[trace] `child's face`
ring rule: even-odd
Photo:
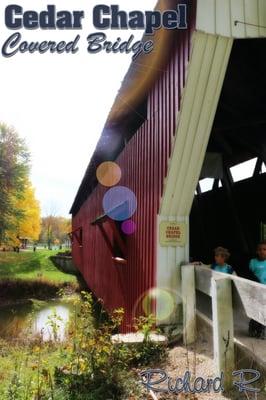
[[[220,265],[224,265],[225,261],[225,259],[224,255],[220,254],[216,254],[218,255],[215,255],[215,260],[216,264]]]
[[[257,254],[260,260],[266,260],[266,245],[259,245],[257,250]]]

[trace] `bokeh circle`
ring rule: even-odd
[[[107,161],[99,165],[97,169],[96,174],[98,180],[103,186],[107,187],[111,187],[117,185],[121,179],[122,174],[121,169],[118,164],[115,163],[115,162]]]
[[[156,313],[157,321],[163,322],[169,319],[175,313],[177,304],[176,300],[176,296],[175,292],[167,289],[159,288],[152,288],[144,293],[135,305],[134,310],[134,314],[148,316],[155,313],[156,308]]]
[[[137,200],[135,195],[133,191],[126,187],[122,186],[117,186],[110,189],[105,193],[103,200],[103,207],[105,214],[109,216],[112,219],[118,221],[124,221],[132,217],[135,212],[137,208]]]
[[[136,229],[136,224],[134,221],[130,220],[127,220],[122,223],[121,228],[122,232],[127,235],[133,235],[131,234],[135,233]]]

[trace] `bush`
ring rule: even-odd
[[[101,400],[105,398],[118,400],[140,392],[140,388],[136,383],[134,374],[129,370],[129,366],[133,358],[133,354],[129,347],[125,345],[117,345],[112,342],[112,334],[120,325],[124,314],[122,309],[118,309],[114,311],[108,320],[104,319],[102,324],[96,325],[92,315],[93,309],[93,300],[91,294],[82,291],[82,301],[77,304],[71,333],[73,346],[69,363],[61,368],[57,368],[55,374],[56,385],[64,389],[67,400],[82,399],[86,399]]]

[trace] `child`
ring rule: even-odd
[[[253,273],[260,283],[265,284],[266,284],[266,241],[263,241],[258,244],[257,249],[257,258],[253,259],[251,259],[249,266],[250,271]],[[258,321],[251,320],[249,324],[249,334],[251,337],[255,337],[263,339],[266,339],[266,337],[265,326],[257,322]]]
[[[233,274],[233,268],[229,265],[227,264],[228,258],[229,260],[230,255],[229,251],[225,248],[221,247],[217,247],[216,249],[215,247],[214,254],[215,262],[211,265],[211,269],[215,270],[215,271],[224,273]]]
[[[253,273],[261,284],[266,284],[266,241],[263,241],[258,244],[257,249],[257,258],[253,259],[251,259],[249,266],[249,268]]]

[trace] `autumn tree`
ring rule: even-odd
[[[35,197],[35,191],[30,182],[28,182],[25,189],[23,194],[23,198],[18,200],[16,205],[18,209],[23,210],[24,214],[22,219],[17,222],[16,234],[18,239],[27,239],[37,241],[39,237],[41,229],[40,206],[38,202]]]
[[[0,242],[9,245],[18,246],[20,242],[20,238],[25,238],[33,240],[37,240],[40,233],[40,207],[38,202],[35,197],[35,193],[29,180],[29,153],[24,141],[18,135],[14,129],[4,124],[0,124],[0,180],[1,184],[0,189]]]
[[[14,128],[8,126],[0,122],[0,193],[0,243],[5,241],[7,238],[6,236],[8,232],[13,232],[16,228],[18,221],[22,221],[24,214],[24,210],[17,207],[17,202],[22,199],[26,187],[29,171],[29,153],[27,148],[23,139],[20,138]]]
[[[71,230],[71,220],[60,216],[50,215],[42,218],[40,241],[47,243],[48,248],[51,248],[52,244],[62,244],[68,240],[68,234]]]

